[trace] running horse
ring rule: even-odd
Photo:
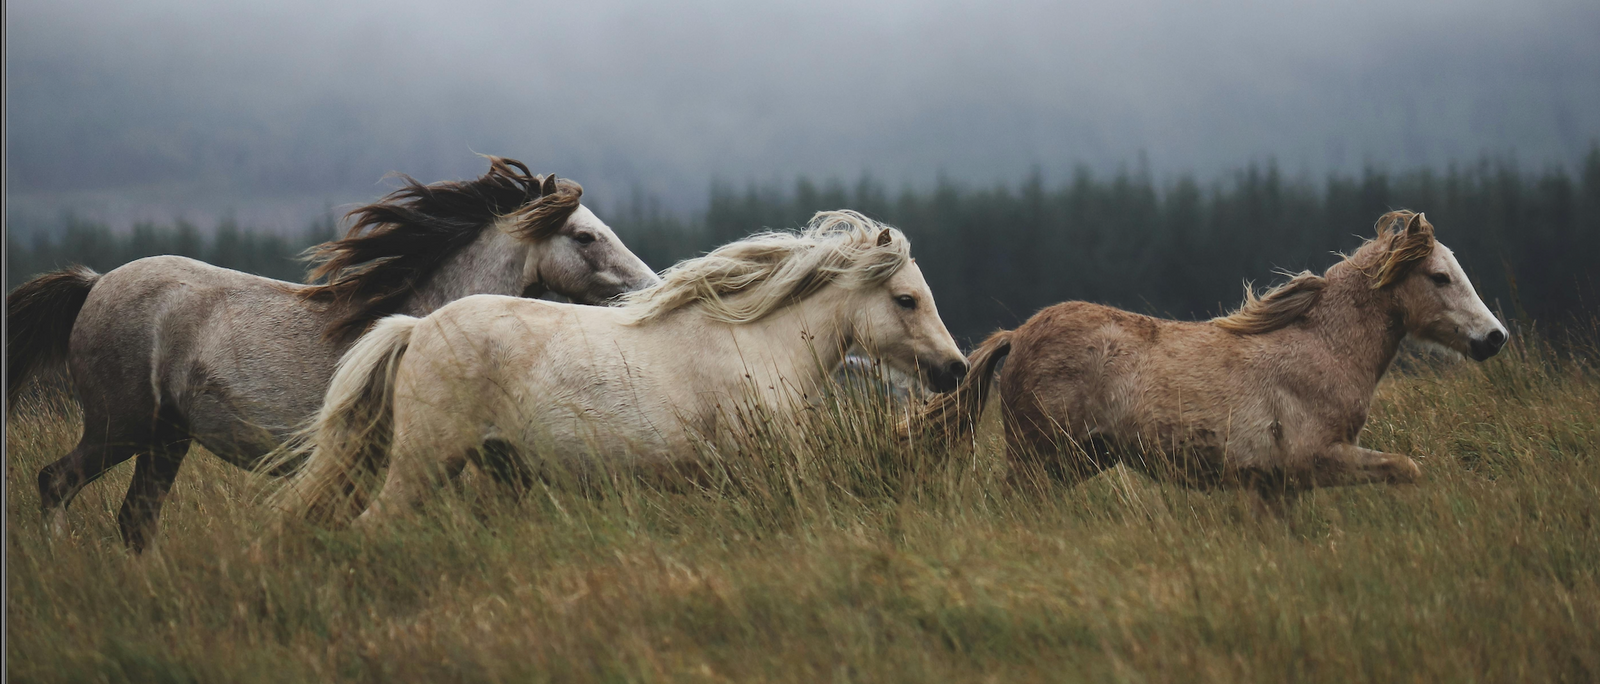
[[[994,333],[969,356],[973,371],[956,391],[932,400],[921,416],[935,435],[959,442],[970,439],[1001,361],[998,379],[1007,449],[1014,473],[1041,470],[1070,486],[1120,462],[1155,477],[1197,488],[1244,486],[1256,489],[1270,510],[1279,511],[1297,493],[1314,486],[1415,482],[1422,472],[1411,458],[1357,446],[1378,383],[1408,336],[1481,361],[1495,355],[1507,340],[1507,331],[1480,299],[1451,251],[1435,239],[1434,228],[1421,213],[1395,210],[1377,220],[1378,235],[1320,276],[1305,272],[1258,297],[1247,288],[1245,304],[1231,314],[1200,323],[1163,320],[1084,302],[1067,302],[1044,309],[1015,330]]]
[[[376,525],[405,513],[473,461],[490,472],[529,473],[552,463],[580,470],[599,462],[645,467],[686,463],[700,445],[735,428],[738,411],[753,401],[784,415],[825,389],[831,372],[852,349],[948,392],[964,374],[968,364],[944,325],[905,236],[853,211],[819,212],[803,232],[758,234],[669,268],[660,284],[624,296],[620,307],[596,308],[494,296],[466,297],[423,318],[395,316],[382,321],[343,358],[315,425],[299,448],[310,453],[297,472],[273,498],[283,515],[338,526],[356,516],[360,526]],[[380,490],[370,498],[363,485],[388,468]]]
[[[43,510],[57,533],[66,531],[65,509],[79,491],[113,467],[137,455],[134,477],[117,518],[125,543],[139,551],[152,541],[161,505],[193,440],[231,464],[251,469],[315,415],[338,359],[372,322],[392,313],[423,315],[463,296],[485,293],[533,296],[549,291],[595,305],[659,280],[580,200],[583,188],[569,180],[533,175],[519,161],[490,157],[490,170],[477,180],[424,185],[404,176],[404,185],[378,202],[351,211],[352,224],[345,238],[312,248],[312,285],[298,285],[222,268],[174,255],[136,260],[102,275],[80,266],[42,275],[20,286],[7,297],[9,398],[13,400],[30,375],[65,366],[84,412],[84,433],[76,448],[38,473]]]

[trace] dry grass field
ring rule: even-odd
[[[53,540],[39,521],[34,474],[74,444],[79,429],[60,400],[31,399],[9,420],[7,436],[7,673],[11,681],[135,682],[758,681],[1063,681],[1192,682],[1595,681],[1600,678],[1600,375],[1593,351],[1565,356],[1524,338],[1484,365],[1412,357],[1386,381],[1362,443],[1418,458],[1426,474],[1420,487],[1319,490],[1301,499],[1286,519],[1258,518],[1244,494],[1185,492],[1118,468],[1077,489],[1008,493],[992,422],[976,455],[941,458],[892,446],[889,412],[862,402],[820,408],[801,440],[775,428],[755,435],[718,461],[730,477],[696,490],[616,471],[585,487],[557,481],[516,500],[476,478],[407,522],[375,534],[294,528],[250,551],[269,521],[253,478],[195,449],[166,508],[158,550],[137,558],[122,550],[113,522],[132,464],[89,487],[72,507],[72,536]]]

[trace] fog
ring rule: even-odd
[[[601,207],[639,192],[684,213],[702,207],[711,183],[789,183],[797,176],[853,180],[866,172],[891,186],[929,184],[940,175],[974,185],[1014,181],[1036,168],[1059,180],[1081,165],[1102,173],[1143,165],[1159,177],[1191,172],[1206,181],[1249,162],[1273,159],[1286,171],[1315,179],[1331,171],[1447,165],[1489,155],[1514,156],[1525,168],[1574,163],[1600,133],[1600,6],[1592,0],[1308,3],[1162,0],[1092,4],[877,2],[859,8],[836,2],[518,3],[299,2],[251,3],[22,0],[6,6],[6,214],[13,227],[70,213],[123,225],[136,219],[209,219],[229,212],[254,225],[297,229],[313,215],[382,193],[384,173],[397,170],[427,180],[477,175],[484,165],[473,153],[499,153],[581,181]]]

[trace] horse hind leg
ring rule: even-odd
[[[64,536],[70,531],[66,513],[69,505],[84,488],[121,463],[137,456],[135,474],[118,516],[119,529],[126,543],[137,552],[145,546],[162,502],[188,449],[189,439],[187,428],[169,411],[163,411],[153,419],[128,419],[131,410],[116,416],[103,416],[101,411],[86,412],[84,435],[71,453],[40,470],[38,477],[41,508],[47,523],[56,536]]]
[[[42,514],[53,535],[61,538],[71,531],[66,512],[69,505],[86,486],[101,477],[112,468],[134,457],[142,448],[134,441],[109,439],[105,435],[86,430],[78,445],[64,457],[42,468],[37,477]]]
[[[514,497],[520,499],[533,485],[540,475],[530,465],[523,454],[508,441],[496,438],[492,438],[485,441],[481,447],[473,452],[473,459],[477,466]]]
[[[133,477],[118,516],[119,529],[126,545],[136,552],[143,552],[155,538],[162,505],[173,484],[190,445],[190,439],[185,435],[155,446],[138,456]]]
[[[1022,485],[1038,491],[1047,480],[1059,486],[1070,488],[1092,478],[1118,462],[1107,440],[1097,435],[1071,435],[1051,421],[1050,426],[1045,428],[1018,422],[1007,425],[1007,454],[1011,466],[1007,482],[1014,489]]]
[[[418,459],[408,459],[393,465],[379,493],[364,512],[352,523],[352,527],[364,529],[380,528],[397,518],[417,508],[429,494],[450,483],[460,474],[467,461],[465,454],[433,463],[426,463]]]
[[[155,442],[160,422],[130,417],[141,412],[137,406],[129,410],[111,413],[106,405],[84,406],[84,429],[78,445],[64,457],[42,468],[37,477],[42,512],[53,533],[64,537],[69,531],[66,509],[83,489],[113,468],[149,449]]]
[[[419,440],[406,438],[408,433],[414,435],[421,431],[397,430],[391,451],[389,469],[382,488],[363,513],[352,523],[353,527],[368,529],[378,528],[416,508],[433,492],[454,482],[461,473],[474,449],[464,444],[447,444],[461,440],[448,439],[451,435],[430,434],[431,439]]]

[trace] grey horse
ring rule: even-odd
[[[142,551],[154,537],[159,511],[193,439],[229,463],[252,469],[317,411],[340,356],[373,321],[394,313],[421,316],[457,298],[480,293],[535,296],[551,291],[590,305],[658,282],[658,277],[579,201],[583,189],[571,181],[532,175],[520,161],[490,157],[491,170],[477,180],[422,184],[404,176],[404,186],[377,202],[350,212],[352,225],[345,238],[312,248],[311,286],[278,281],[174,256],[143,258],[101,275],[79,266],[39,276],[7,295],[9,396],[12,403],[31,375],[65,366],[83,410],[85,429],[77,448],[41,470],[37,480],[46,519],[59,533],[66,530],[65,508],[82,488],[115,466],[137,455],[134,477],[117,519],[127,545]]]

